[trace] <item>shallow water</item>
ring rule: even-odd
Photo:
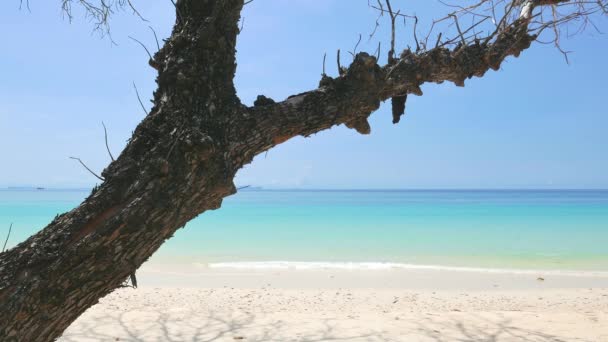
[[[197,265],[252,267],[276,267],[276,261],[301,262],[287,265],[302,267],[383,268],[395,266],[423,265],[484,268],[585,270],[608,271],[608,191],[478,191],[457,190],[443,191],[356,191],[244,190],[225,200],[221,210],[204,213],[181,230],[152,258],[151,263],[189,263]],[[89,190],[0,190],[0,229],[8,229],[9,222],[15,222],[9,245],[14,245],[40,229],[56,215],[72,208],[88,194]]]

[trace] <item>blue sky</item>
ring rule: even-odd
[[[423,86],[423,97],[409,97],[406,115],[398,126],[391,123],[390,103],[386,103],[371,117],[372,134],[365,137],[343,127],[331,129],[308,139],[296,138],[259,157],[239,173],[236,183],[273,187],[308,188],[608,188],[608,110],[606,106],[608,71],[608,36],[589,31],[563,43],[572,52],[569,66],[552,46],[537,45],[517,59],[509,59],[499,72],[490,72],[484,78],[470,80],[463,89],[449,84]],[[67,156],[79,156],[99,172],[109,161],[103,142],[102,120],[108,126],[111,147],[116,155],[123,148],[133,129],[144,116],[131,84],[136,83],[144,100],[150,98],[155,86],[155,71],[148,66],[145,52],[126,37],[135,36],[153,50],[155,43],[147,25],[128,13],[117,15],[111,24],[117,46],[91,32],[92,25],[78,15],[72,24],[63,19],[57,2],[30,1],[32,13],[18,10],[18,0],[11,0],[0,3],[0,29],[3,45],[0,55],[0,142],[1,149],[0,186],[37,185],[52,187],[89,187],[97,181]],[[237,89],[244,103],[250,104],[259,93],[277,99],[317,87],[320,76],[323,53],[328,52],[328,73],[335,75],[335,50],[351,51],[360,33],[363,37],[359,50],[375,51],[377,41],[367,41],[377,15],[364,0],[256,0],[244,9],[244,30],[238,41]],[[174,18],[170,1],[140,1],[135,2],[162,38],[168,36]],[[422,19],[442,8],[437,1],[408,1]],[[410,41],[410,33],[402,29],[398,35],[399,51]],[[378,38],[388,38],[386,22],[377,34]],[[603,19],[598,26],[608,33],[608,23]]]

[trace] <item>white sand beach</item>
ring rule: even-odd
[[[146,266],[139,273],[140,289],[125,288],[114,292],[88,311],[67,330],[60,341],[64,342],[97,341],[608,341],[608,278],[603,275],[578,275],[494,273],[489,272],[432,270],[246,270],[200,268],[197,272],[175,269],[171,272]]]

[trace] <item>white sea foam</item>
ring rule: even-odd
[[[261,262],[229,262],[209,263],[206,267],[218,269],[259,270],[273,269],[286,270],[375,270],[428,270],[485,273],[510,274],[554,275],[588,277],[608,277],[608,271],[602,271],[582,270],[578,271],[572,270],[549,270],[527,269],[487,268],[438,265],[427,265],[387,262],[308,262],[286,261],[265,261]]]

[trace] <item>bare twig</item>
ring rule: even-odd
[[[390,0],[368,0],[368,6],[380,12],[371,36],[376,32],[379,21],[383,13],[389,14],[391,18],[391,44],[393,39],[393,19],[400,17],[405,21],[411,17],[414,26],[413,41],[418,52],[431,50],[434,46],[429,43],[431,35],[437,36],[435,48],[441,48],[447,46],[466,45],[474,43],[488,44],[503,34],[516,27],[527,29],[528,34],[539,39],[540,34],[547,28],[551,28],[552,42],[561,53],[568,55],[567,51],[561,47],[560,38],[562,29],[569,38],[573,25],[569,23],[578,23],[574,34],[580,33],[586,26],[595,27],[592,14],[608,16],[608,0],[487,0],[455,1],[453,5],[446,0],[437,0],[451,10],[446,15],[432,21],[424,37],[419,39],[419,29],[421,23],[415,15],[402,14]],[[396,59],[396,49],[392,47],[392,53],[389,53],[389,61]],[[470,22],[469,26],[462,26],[466,22]]]
[[[71,159],[76,160],[87,170],[93,175],[97,178],[102,181],[105,181],[105,179],[98,175],[89,168],[80,158],[74,157],[68,157]]]
[[[148,112],[145,107],[141,99],[137,88],[135,82],[133,82],[133,86],[135,90],[137,98],[141,107],[144,112],[145,116],[146,114],[147,116]]]
[[[441,42],[442,32],[439,32],[435,46],[435,48],[439,46]]]
[[[391,21],[391,38],[390,49],[388,55],[388,60],[389,64],[392,64],[394,60],[395,52],[395,22],[397,15],[394,14],[390,1],[391,0],[385,0],[387,6]]]
[[[5,251],[7,243],[9,239],[12,229],[13,223],[11,223],[9,227],[9,230],[5,241],[4,244],[2,251],[3,252]]]
[[[341,77],[342,74],[342,69],[340,59],[340,49],[338,49],[337,52],[337,62],[338,72]]]
[[[324,53],[323,60],[322,75],[326,75],[325,62],[326,64],[326,53]]]
[[[109,147],[108,143],[108,139],[107,130],[105,125],[103,121],[102,120],[102,124],[104,131],[105,145],[108,153],[112,161],[115,161],[115,159],[112,154]]]
[[[466,45],[466,43],[463,32],[461,30],[459,25],[457,16],[452,14],[449,16],[453,17],[457,29],[458,31],[460,39],[461,38],[463,46],[464,45]]]
[[[467,40],[471,38],[472,37],[476,37],[476,34],[466,36],[467,33],[472,30],[477,26],[481,24],[490,18],[484,18],[471,26],[464,31],[463,32],[459,32],[458,36],[447,41],[442,44],[438,45],[438,47],[442,47],[446,45],[454,43],[456,40],[460,39],[462,44],[467,44]],[[438,38],[438,42],[439,44],[439,40]],[[441,36],[441,31],[440,34]]]
[[[121,9],[128,9],[132,10],[133,14],[143,21],[148,22],[137,9],[132,2],[132,0],[60,0],[63,15],[67,16],[68,20],[71,22],[73,18],[72,5],[75,4],[84,9],[85,15],[94,25],[94,31],[100,31],[101,35],[110,37],[111,41],[110,27],[109,22],[112,15],[117,11]]]
[[[25,4],[28,11],[29,12],[31,13],[31,9],[30,7],[29,0],[25,0]],[[19,10],[21,10],[24,2],[23,0],[20,0],[20,3]]]
[[[361,41],[362,36],[360,33],[359,36],[357,43],[355,45],[353,52],[348,52],[352,55],[353,59],[354,59],[356,55],[356,51]]]
[[[368,6],[374,8],[378,9],[379,13],[378,17],[376,18],[375,25],[373,30],[370,34],[368,41],[372,39],[375,34],[377,30],[380,25],[380,18],[383,16],[384,12],[383,6],[381,1],[379,0],[377,0],[378,6],[378,8],[377,8],[370,4],[369,0],[368,1]]]
[[[153,35],[154,35],[158,51],[159,49],[160,51],[160,46],[158,38],[156,33],[152,26],[148,26],[153,33]]]
[[[379,11],[380,12],[385,13],[389,13],[389,11],[384,9],[381,5],[380,1],[378,1],[379,6],[368,4],[368,6]],[[401,11],[399,11],[393,14],[397,17],[399,17],[413,19],[414,17],[414,16],[401,13]]]
[[[174,0],[170,0],[174,7],[175,7],[176,11],[177,18],[179,23],[181,23],[183,19],[183,17],[179,8]]]
[[[143,43],[136,39],[130,36],[127,37],[129,38],[136,42],[143,47],[146,52],[148,55],[150,59],[150,60],[154,60],[152,55],[145,45]]]
[[[145,19],[135,7],[132,3],[131,0],[127,0],[127,2],[129,6],[135,15],[141,19],[141,20],[145,22],[150,22],[146,19]]]
[[[420,47],[417,35],[417,30],[418,18],[419,17],[415,16],[414,20],[414,26],[413,30],[414,38],[416,45],[416,52],[420,51]]]

